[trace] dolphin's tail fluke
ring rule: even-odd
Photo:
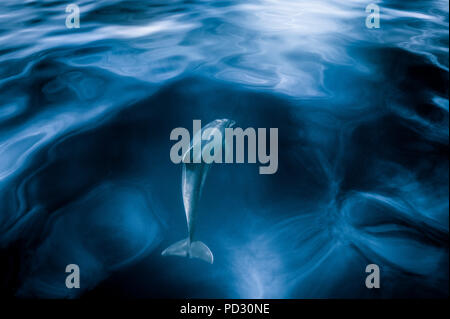
[[[169,255],[201,259],[211,264],[213,263],[213,255],[211,251],[203,242],[199,241],[190,242],[189,237],[173,244],[164,250],[162,253],[163,256],[169,256]]]

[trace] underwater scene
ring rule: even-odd
[[[0,9],[0,295],[18,298],[274,298],[278,299],[325,298],[447,298],[449,292],[449,0],[216,0],[1,0]],[[234,158],[230,151],[226,132],[235,132]],[[206,153],[213,156],[213,162],[205,160]]]

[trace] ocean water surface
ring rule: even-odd
[[[30,1],[1,0],[0,9],[0,294],[30,298],[170,297],[195,298],[383,298],[448,297],[449,270],[449,99],[449,2],[445,0],[383,0],[374,2],[381,8],[380,29],[366,28],[366,0],[250,0],[70,1],[52,0]],[[279,131],[279,161],[277,174],[260,176],[257,164],[215,164],[211,169],[201,198],[198,237],[212,249],[215,259],[213,266],[198,260],[161,256],[162,249],[186,236],[186,224],[180,188],[181,166],[170,162],[170,131],[178,126],[192,129],[192,119],[201,119],[203,124],[219,118],[232,118],[239,127],[276,127]],[[381,289],[366,289],[366,265],[374,263],[381,267]],[[66,289],[66,264],[80,265],[81,289]],[[66,28],[66,6],[72,2],[80,7],[80,28]]]

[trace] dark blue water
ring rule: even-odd
[[[448,69],[449,65],[449,4],[447,0],[377,1],[381,9],[381,29],[368,29],[365,25],[367,0],[142,1],[77,1],[81,11],[81,28],[68,30],[65,25],[67,1],[0,1],[0,285],[2,294],[26,297],[131,297],[338,298],[448,297],[449,173],[448,151],[449,137]],[[275,175],[259,175],[256,164],[214,165],[207,180],[200,205],[198,236],[214,251],[215,264],[160,255],[164,248],[187,235],[180,187],[181,167],[170,162],[170,131],[177,126],[191,129],[193,119],[201,119],[204,124],[218,118],[233,118],[239,127],[279,127],[279,169]],[[365,288],[365,265],[373,263],[381,267],[381,289]],[[65,266],[72,263],[80,265],[81,290],[65,288]]]

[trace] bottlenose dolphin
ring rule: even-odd
[[[163,256],[171,255],[185,257],[201,259],[212,264],[213,262],[213,254],[206,244],[200,241],[194,241],[195,228],[198,215],[197,207],[201,196],[202,190],[209,168],[211,164],[206,163],[201,159],[203,148],[200,153],[193,150],[202,145],[202,138],[207,143],[212,137],[212,141],[208,143],[219,143],[222,145],[216,145],[221,148],[224,144],[225,128],[231,127],[236,123],[228,119],[219,119],[211,122],[198,132],[194,136],[187,151],[183,154],[182,184],[181,182],[183,201],[187,223],[188,233],[188,237],[171,245],[162,252]],[[222,138],[220,141],[214,138],[214,134],[220,132]],[[225,152],[229,149],[225,145]],[[189,156],[189,161],[186,160]]]

